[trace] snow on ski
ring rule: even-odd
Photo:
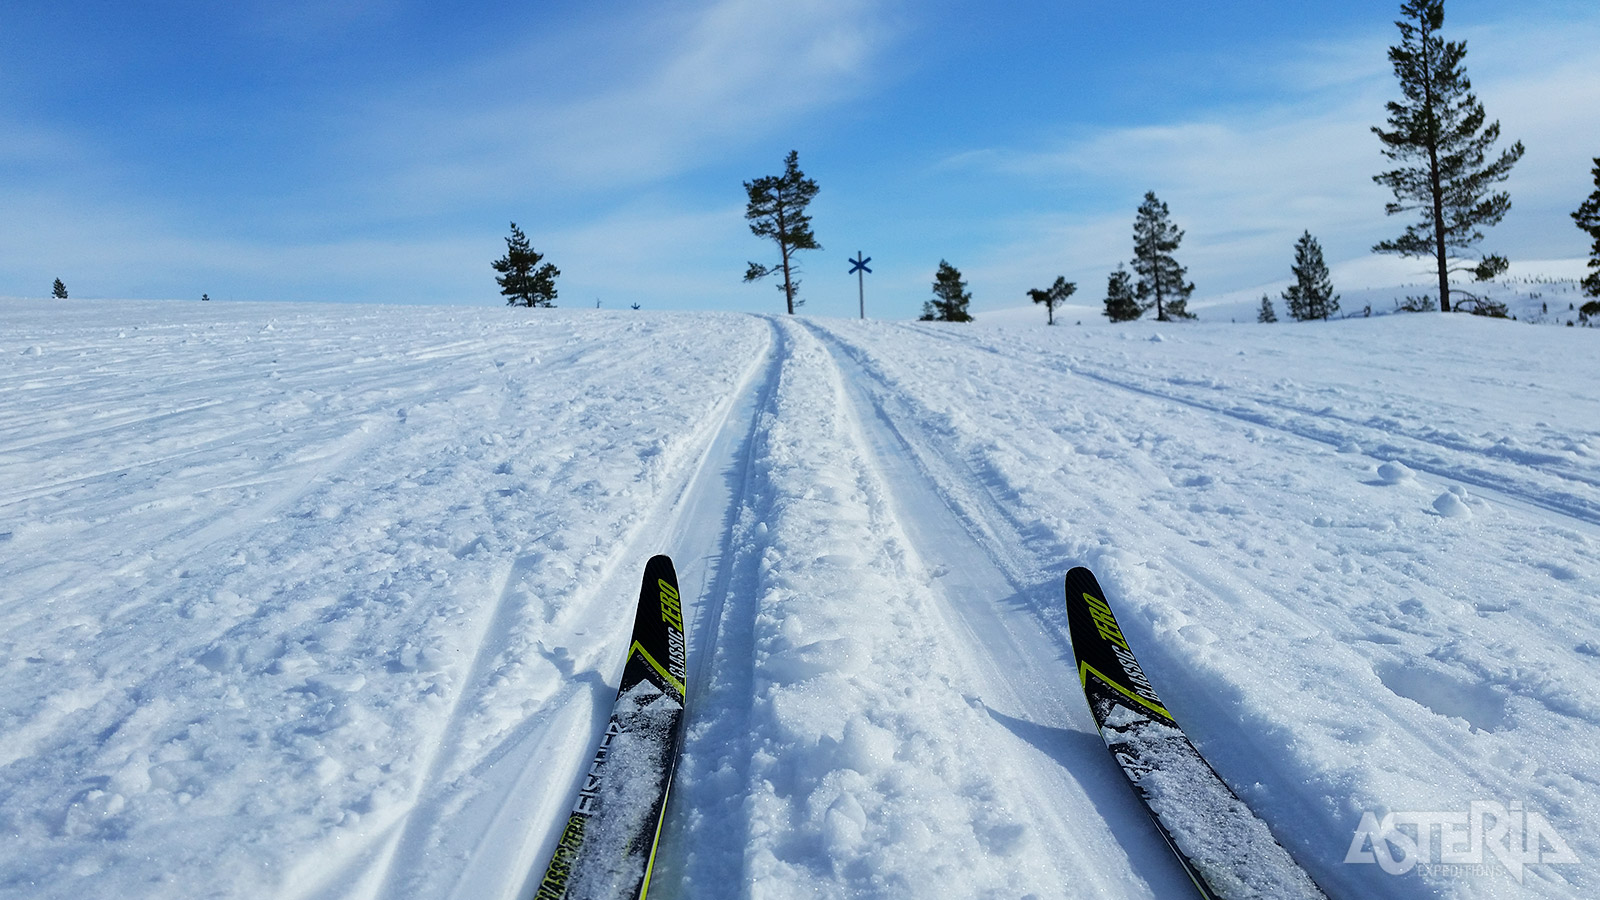
[[[1093,573],[1077,566],[1066,573],[1065,590],[1070,633],[1080,679],[1098,731],[1202,897],[1224,900],[1327,900],[1320,889],[1271,834],[1265,823],[1244,804],[1197,750],[1163,704],[1135,658]]]
[[[670,557],[657,554],[645,566],[631,642],[613,712],[535,896],[539,900],[633,900],[646,896],[679,747],[686,690],[687,656],[677,576]]]

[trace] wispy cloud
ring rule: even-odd
[[[894,38],[877,5],[833,0],[798,0],[781,8],[751,0],[721,0],[717,3],[669,6],[617,14],[617,21],[590,23],[576,39],[613,69],[595,72],[594,61],[536,40],[514,51],[410,89],[409,95],[380,101],[375,118],[383,123],[365,152],[390,159],[404,190],[429,196],[448,194],[480,197],[520,182],[545,191],[629,187],[676,174],[736,146],[760,139],[869,86],[877,49]],[[552,53],[584,72],[566,72],[549,64]]]

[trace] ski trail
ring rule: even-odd
[[[957,507],[928,470],[937,465],[949,479],[953,471],[924,440],[913,441],[917,426],[897,406],[897,400],[861,367],[839,335],[815,328],[841,372],[860,439],[879,478],[888,486],[895,517],[919,557],[936,573],[934,593],[952,631],[961,636],[964,662],[973,669],[968,701],[979,706],[1014,739],[1008,749],[1019,756],[1018,770],[1031,772],[1030,795],[1050,799],[1032,811],[1038,826],[1051,832],[1052,851],[1088,883],[1100,886],[1095,896],[1174,895],[1188,889],[1188,879],[1130,792],[1107,752],[1084,705],[1065,638],[1031,613],[1039,602],[1059,602],[1061,587],[1055,573],[1031,585],[1011,548],[1023,546],[989,503],[968,502]],[[985,489],[965,484],[962,496],[989,498]],[[1116,873],[1107,861],[1120,859],[1125,871]]]
[[[708,459],[721,462],[721,486],[711,482],[691,493],[692,501],[681,507],[671,541],[680,560],[680,588],[685,600],[697,597],[690,629],[690,681],[684,742],[652,890],[666,898],[712,896],[702,885],[742,885],[747,829],[741,829],[742,792],[735,787],[746,782],[751,744],[750,719],[754,677],[752,660],[760,557],[749,550],[755,531],[766,516],[757,484],[756,451],[773,413],[779,377],[790,343],[785,330],[769,319],[773,342],[758,391],[748,392],[723,429]]]
[[[601,569],[608,574],[593,584],[571,606],[583,614],[557,623],[566,633],[585,634],[583,658],[546,650],[547,661],[571,674],[571,681],[489,747],[462,748],[448,743],[480,713],[479,704],[496,690],[514,623],[524,615],[515,596],[530,560],[522,558],[507,578],[449,724],[442,733],[444,746],[429,765],[423,791],[390,855],[377,896],[518,897],[527,894],[540,876],[596,738],[614,696],[625,640],[633,624],[611,614],[618,608],[632,609],[643,559],[658,552],[683,553],[670,543],[687,511],[705,507],[704,495],[717,493],[718,469],[725,460],[728,426],[766,388],[760,373],[770,368],[771,340],[755,356],[720,408],[703,422],[693,444],[650,512],[638,519]],[[680,586],[689,597],[684,571],[693,579],[700,559],[691,552],[680,572]],[[439,872],[439,857],[460,859],[459,867]],[[562,647],[580,643],[549,637]]]

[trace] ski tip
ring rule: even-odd
[[[1069,589],[1074,583],[1091,585],[1094,591],[1097,595],[1100,593],[1097,579],[1091,570],[1084,566],[1074,566],[1067,572],[1064,580]]]

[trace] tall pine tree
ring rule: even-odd
[[[1572,215],[1578,227],[1587,233],[1593,239],[1588,266],[1592,271],[1582,281],[1583,289],[1588,296],[1600,298],[1600,156],[1594,159],[1593,175],[1596,189]],[[1596,310],[1593,314],[1600,314],[1600,310]],[[1586,310],[1591,304],[1585,304]]]
[[[921,321],[972,322],[973,318],[968,311],[971,295],[966,289],[966,285],[959,270],[944,260],[940,261],[933,287],[934,299],[925,302]]]
[[[557,292],[555,280],[561,273],[551,262],[540,265],[543,255],[532,249],[527,237],[513,221],[510,236],[506,238],[507,250],[506,255],[492,263],[493,269],[502,274],[495,278],[508,305],[534,307],[553,307]]]
[[[1334,294],[1330,277],[1320,245],[1307,230],[1295,244],[1295,261],[1291,268],[1296,280],[1282,295],[1291,317],[1298,321],[1329,318],[1339,310],[1339,296]]]
[[[52,297],[56,299],[68,299],[68,294],[65,284],[58,278],[54,280],[52,288]]]
[[[821,249],[811,229],[811,221],[806,209],[819,190],[818,185],[798,170],[797,151],[791,150],[785,160],[785,172],[779,176],[767,176],[743,183],[748,197],[746,216],[751,232],[756,236],[773,240],[779,246],[780,262],[773,266],[750,262],[743,281],[749,283],[781,271],[784,279],[780,289],[784,292],[788,313],[792,315],[803,302],[798,299],[798,268],[794,255],[796,251]]]
[[[1146,308],[1136,298],[1130,274],[1121,264],[1109,275],[1104,313],[1113,323],[1140,319]]]
[[[1194,284],[1185,282],[1186,270],[1172,256],[1185,234],[1170,221],[1167,205],[1157,199],[1153,192],[1148,192],[1138,210],[1134,227],[1134,256],[1132,267],[1139,278],[1134,293],[1144,308],[1155,307],[1158,321],[1195,318],[1186,309],[1187,300],[1194,290]]]
[[[1449,251],[1468,249],[1483,238],[1482,228],[1498,224],[1511,206],[1508,193],[1493,191],[1494,185],[1504,181],[1525,150],[1520,141],[1491,159],[1489,153],[1500,136],[1499,122],[1487,123],[1483,106],[1474,95],[1462,64],[1466,51],[1465,42],[1447,42],[1438,34],[1444,22],[1444,0],[1406,0],[1401,7],[1401,43],[1388,51],[1404,99],[1387,103],[1389,130],[1373,127],[1382,144],[1384,156],[1402,166],[1375,176],[1373,180],[1391,189],[1396,199],[1385,206],[1387,215],[1420,212],[1420,220],[1408,226],[1401,237],[1374,245],[1374,252],[1435,260],[1441,311],[1451,311]],[[1470,269],[1480,281],[1490,279],[1507,267],[1503,257],[1490,255]]]
[[[1076,284],[1066,281],[1064,277],[1058,276],[1050,288],[1042,290],[1038,289],[1031,289],[1026,291],[1035,304],[1044,304],[1047,309],[1047,325],[1053,326],[1053,313],[1056,306],[1060,305],[1076,291]]]

